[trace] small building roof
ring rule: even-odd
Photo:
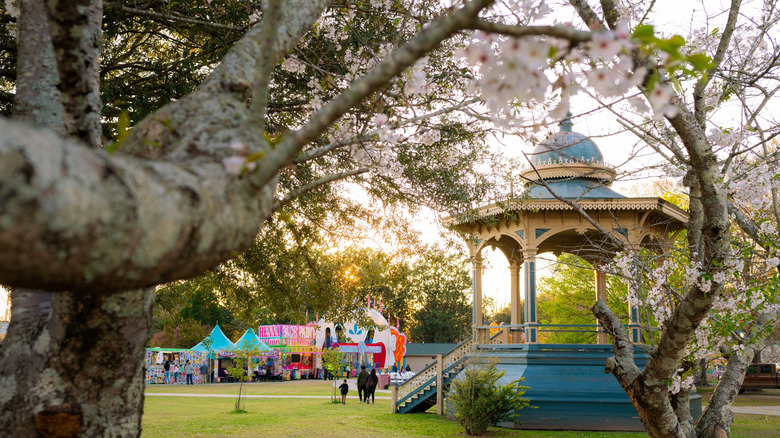
[[[430,356],[440,354],[447,354],[459,345],[458,343],[407,343],[405,356]]]
[[[603,164],[604,158],[598,146],[588,137],[580,133],[572,132],[571,112],[560,124],[561,130],[554,134],[539,144],[534,150],[531,155],[531,163],[536,166],[540,166],[550,162],[588,163]]]
[[[626,198],[625,196],[614,191],[608,187],[597,181],[583,178],[575,178],[552,181],[546,181],[549,188],[543,185],[537,184],[532,184],[528,192],[528,198],[533,199],[556,199],[550,191],[550,189],[555,193],[566,199],[613,199]]]

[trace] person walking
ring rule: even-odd
[[[164,384],[169,384],[170,382],[170,361],[166,360],[163,367],[164,369]]]
[[[344,379],[343,383],[339,386],[341,393],[342,400],[342,404],[345,405],[349,388],[349,386],[347,383],[347,379]]]
[[[193,379],[193,366],[191,365],[189,360],[187,360],[184,367],[184,371],[186,378],[186,384],[188,385],[192,385],[194,384]]]
[[[202,362],[199,368],[201,379],[201,384],[210,383],[210,377],[207,362]]]
[[[376,369],[372,368],[371,372],[367,380],[366,388],[366,392],[364,397],[366,405],[368,403],[369,395],[371,398],[371,403],[374,404],[374,395],[376,388],[378,384],[378,377],[376,373]]]
[[[366,386],[369,374],[366,370],[365,365],[361,365],[361,371],[357,377],[357,385],[359,397],[359,401],[363,402],[366,395]]]

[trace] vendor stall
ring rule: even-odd
[[[247,367],[247,373],[250,379],[254,381],[261,380],[266,380],[272,375],[268,375],[269,368],[267,364],[269,359],[273,360],[279,357],[279,353],[262,341],[252,329],[247,329],[243,336],[235,343],[237,350],[253,350],[250,363]]]
[[[258,337],[271,348],[278,352],[278,358],[273,361],[275,375],[286,380],[291,380],[316,377],[316,371],[318,367],[319,357],[321,351],[315,344],[315,328],[314,324],[306,325],[290,325],[279,324],[259,326]]]
[[[230,351],[235,349],[235,344],[229,340],[218,325],[217,325],[206,338],[191,349],[189,351],[199,352],[205,355],[209,359],[211,372],[215,378],[211,381],[216,382],[221,382],[221,374],[220,370],[225,368],[220,366],[220,357],[228,357],[226,356],[220,356],[220,352]]]
[[[161,384],[165,383],[165,373],[164,366],[167,361],[169,364],[169,384],[185,384],[184,366],[189,360],[193,367],[193,379],[194,383],[200,383],[201,378],[199,370],[200,365],[208,360],[206,353],[184,349],[162,348],[151,348],[146,350],[146,384]]]

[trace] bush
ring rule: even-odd
[[[522,397],[528,387],[519,385],[523,379],[516,380],[506,385],[499,385],[498,380],[505,374],[496,370],[495,362],[489,365],[472,365],[463,370],[460,376],[453,381],[448,399],[455,412],[455,416],[468,434],[475,435],[482,434],[487,431],[488,426],[507,421],[515,421],[521,409],[529,405],[529,400]]]

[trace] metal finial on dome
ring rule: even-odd
[[[561,132],[565,131],[570,132],[572,132],[573,123],[571,119],[573,115],[571,112],[567,112],[566,116],[559,124],[561,128]]]

